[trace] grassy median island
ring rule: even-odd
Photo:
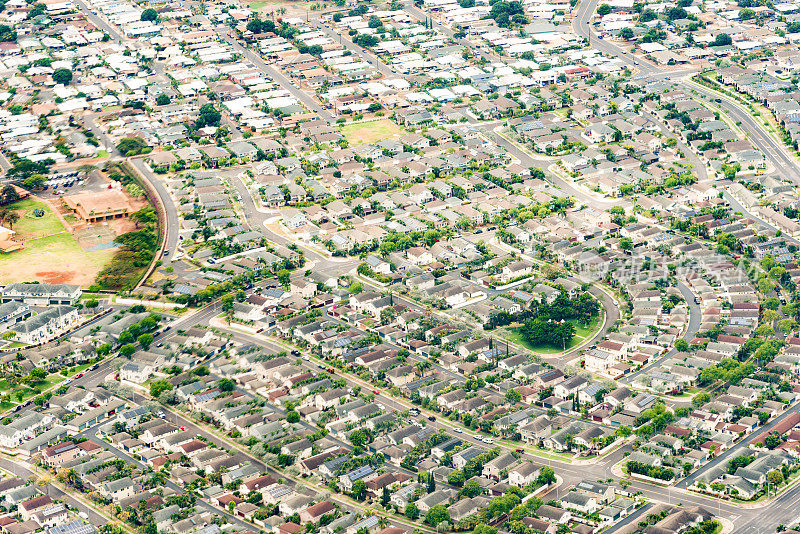
[[[11,204],[6,208],[17,213],[20,217],[13,225],[16,241],[23,243],[24,248],[18,251],[0,255],[0,280],[4,283],[25,282],[37,280],[49,283],[71,283],[83,285],[91,284],[99,271],[106,265],[113,255],[113,251],[105,250],[88,252],[82,249],[73,235],[68,232],[61,221],[47,203],[35,198],[27,198]]]
[[[342,134],[348,142],[350,146],[357,146],[376,142],[390,138],[398,137],[406,133],[405,130],[390,120],[385,119],[360,123],[346,124],[341,127]]]

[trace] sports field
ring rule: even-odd
[[[23,250],[6,254],[0,254],[0,284],[30,281],[37,281],[49,283],[69,283],[87,286],[93,283],[97,272],[110,260],[114,253],[114,249],[87,252],[82,249],[76,240],[66,229],[59,218],[46,203],[33,198],[28,198],[10,205],[6,208],[17,212],[21,217],[12,227],[17,233],[15,240],[23,243]],[[44,211],[43,217],[36,217],[33,212],[38,208]]]

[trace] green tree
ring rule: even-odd
[[[483,490],[478,481],[473,479],[466,482],[462,487],[460,494],[470,498],[482,494]]]
[[[420,512],[418,506],[412,502],[407,505],[405,509],[404,513],[406,517],[412,520],[416,520],[419,516]]]
[[[130,136],[122,139],[116,146],[117,150],[123,154],[131,156],[141,154],[148,146],[144,139],[136,136]]]
[[[287,422],[292,423],[298,423],[300,420],[300,416],[298,412],[294,410],[292,410],[287,412],[286,418]]]
[[[631,40],[634,38],[634,34],[633,30],[629,27],[624,27],[626,28],[621,29],[619,33],[620,38],[621,38],[627,41],[627,40]]]
[[[221,119],[221,113],[215,108],[213,104],[207,103],[200,107],[199,114],[195,124],[198,129],[206,126],[218,126]]]
[[[784,481],[784,476],[780,470],[773,470],[767,473],[767,478],[768,482],[773,485],[781,485]]]
[[[56,70],[52,73],[52,78],[56,83],[64,85],[68,85],[72,81],[73,75],[71,70],[65,68],[61,68]]]
[[[556,482],[556,478],[555,473],[553,469],[549,467],[543,467],[540,469],[540,473],[537,479],[537,483],[544,485],[548,485],[552,484]]]
[[[363,284],[360,282],[354,282],[348,287],[348,291],[352,294],[357,294],[362,292],[363,290]]]
[[[156,99],[156,104],[160,106],[168,105],[171,101],[170,97],[166,94],[161,93]]]
[[[711,44],[714,46],[728,46],[732,44],[732,39],[730,35],[726,33],[721,33],[716,35],[714,40]]]
[[[509,389],[505,394],[505,398],[506,402],[511,403],[516,403],[521,401],[521,394],[517,390],[513,389]]]
[[[40,189],[45,186],[46,181],[46,177],[40,174],[34,174],[24,179],[22,183],[23,187],[34,190]]]
[[[136,349],[134,345],[130,343],[126,343],[120,347],[119,352],[120,355],[126,358],[130,358],[134,353]]]
[[[225,378],[221,378],[217,383],[217,388],[224,392],[231,392],[235,390],[236,386],[235,382],[231,379]]]
[[[143,333],[137,337],[137,341],[143,350],[148,350],[153,341],[153,335],[149,333]]]
[[[20,199],[16,189],[11,185],[4,185],[0,191],[0,205],[5,206],[9,204],[13,203]]]
[[[481,522],[476,525],[474,529],[472,534],[496,534],[497,529],[485,524]]]
[[[740,20],[749,20],[755,17],[755,11],[749,8],[745,8],[745,9],[740,10],[738,15]]]
[[[150,395],[154,398],[158,398],[163,392],[172,390],[173,386],[171,383],[164,379],[160,379],[155,381],[151,382],[150,387]]]
[[[707,392],[700,392],[692,398],[692,404],[695,408],[702,406],[710,401],[710,394]]]
[[[612,9],[610,5],[606,4],[601,4],[597,9],[597,14],[602,17],[611,13]]]
[[[362,500],[366,497],[367,487],[364,481],[359,479],[352,484],[352,489],[351,493],[354,499],[358,500]]]
[[[356,429],[350,433],[349,438],[352,445],[356,446],[361,447],[367,443],[367,436],[365,432],[360,429]]]
[[[148,8],[143,10],[140,16],[140,21],[146,21],[155,22],[158,18],[158,13],[154,10],[156,9]]]
[[[460,487],[465,483],[465,477],[464,473],[460,469],[456,469],[448,474],[448,483],[453,486]]]
[[[439,524],[444,522],[449,523],[451,518],[447,509],[444,505],[435,505],[429,509],[424,518],[424,523],[434,528],[436,528]]]

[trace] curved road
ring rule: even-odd
[[[702,312],[699,305],[694,302],[695,295],[684,283],[678,282],[677,286],[685,300],[689,309],[689,320],[686,331],[681,338],[687,341],[691,340],[697,333],[702,323]],[[622,378],[618,381],[624,384],[631,384],[636,378],[642,374],[660,366],[665,361],[678,352],[674,347],[665,354],[651,363],[643,367],[638,371]]]

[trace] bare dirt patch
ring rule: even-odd
[[[65,284],[73,282],[75,280],[77,273],[73,271],[41,271],[35,273],[38,279],[44,283],[53,284]]]

